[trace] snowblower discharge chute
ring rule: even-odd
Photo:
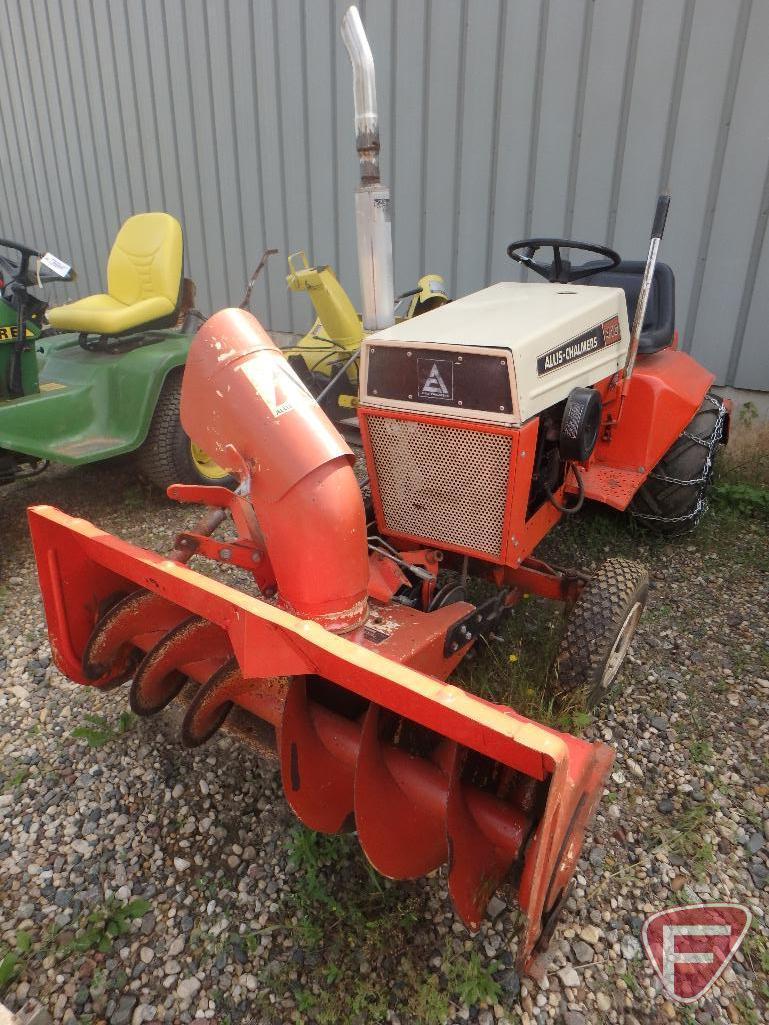
[[[209,320],[193,342],[184,379],[181,416],[193,441],[249,483],[236,494],[217,487],[175,486],[171,497],[210,505],[207,526],[180,536],[171,557],[148,552],[46,505],[28,510],[55,662],[63,673],[80,683],[106,689],[131,680],[131,705],[138,714],[152,715],[178,696],[188,703],[182,730],[182,743],[196,747],[224,727],[276,754],[288,803],[305,825],[327,833],[353,826],[372,865],[390,878],[413,878],[447,863],[449,889],[458,913],[470,928],[477,928],[493,891],[505,881],[516,881],[526,928],[519,949],[519,964],[534,972],[575,867],[587,827],[613,759],[611,748],[556,732],[444,682],[477,639],[469,624],[477,608],[463,599],[426,610],[395,600],[407,577],[401,564],[367,538],[364,508],[349,449],[254,317],[241,310],[224,310]],[[186,566],[192,554],[246,569],[253,576],[255,597]],[[210,535],[228,509],[238,536],[223,543]],[[426,578],[440,554],[426,550],[407,553]]]

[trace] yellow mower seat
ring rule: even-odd
[[[175,320],[180,300],[183,266],[183,245],[181,225],[168,213],[153,212],[131,216],[124,222],[114,242],[107,265],[107,293],[95,294],[48,311],[47,318],[50,324],[59,330],[113,336],[143,328],[168,326]]]

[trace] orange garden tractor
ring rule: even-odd
[[[371,865],[393,879],[415,878],[447,863],[448,888],[461,920],[477,929],[492,893],[505,882],[516,886],[524,925],[517,959],[528,972],[536,974],[614,756],[610,747],[555,731],[447,682],[452,673],[526,592],[564,602],[570,611],[558,662],[558,687],[599,697],[616,677],[646,601],[647,572],[631,560],[611,560],[594,576],[552,568],[533,553],[554,525],[588,498],[688,525],[699,517],[716,445],[724,433],[727,411],[707,394],[713,377],[674,345],[665,273],[654,266],[667,203],[661,202],[644,274],[601,248],[602,266],[570,267],[561,254],[572,242],[531,239],[511,247],[512,254],[551,280],[541,283],[502,282],[394,326],[388,192],[380,182],[373,61],[356,9],[349,9],[342,30],[354,67],[357,139],[362,171],[356,202],[364,318],[358,411],[374,510],[368,517],[349,447],[256,319],[241,308],[220,311],[205,323],[191,344],[182,386],[181,417],[190,439],[241,481],[238,490],[175,484],[169,497],[208,507],[201,524],[176,538],[168,555],[151,553],[48,506],[32,507],[29,516],[54,658],[62,672],[75,681],[106,690],[131,681],[130,705],[138,715],[153,715],[178,696],[186,707],[180,740],[193,748],[223,729],[276,756],[288,805],[308,827],[326,832],[354,828]],[[243,589],[191,568],[192,557],[240,569]],[[486,580],[488,598],[470,601],[467,578]],[[634,284],[640,295],[630,330],[627,292]],[[555,249],[552,266],[534,263],[544,244]],[[642,332],[647,308],[651,317],[651,350]]]

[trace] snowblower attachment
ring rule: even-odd
[[[193,342],[184,380],[181,412],[186,430],[218,463],[240,473],[245,484],[234,494],[222,488],[174,486],[171,498],[209,505],[209,527],[227,511],[237,536],[222,542],[203,529],[176,537],[171,557],[149,552],[46,505],[28,510],[54,659],[61,672],[79,683],[106,689],[131,681],[130,701],[137,714],[152,715],[178,696],[187,704],[181,739],[188,748],[204,743],[221,728],[276,756],[287,802],[306,826],[329,833],[353,827],[372,866],[393,879],[413,878],[448,864],[448,886],[457,911],[469,928],[477,929],[493,892],[504,883],[514,883],[526,925],[519,949],[519,965],[532,974],[542,972],[541,960],[612,761],[612,749],[549,729],[444,681],[476,641],[471,629],[463,646],[447,642],[477,611],[464,600],[428,612],[394,600],[405,579],[401,564],[369,546],[362,501],[348,448],[250,313],[228,309],[208,320]],[[186,566],[190,555],[247,572],[249,593]],[[423,552],[422,567],[434,566],[435,552]]]

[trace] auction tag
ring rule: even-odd
[[[40,263],[59,276],[65,278],[70,272],[72,267],[48,251],[40,260]]]

